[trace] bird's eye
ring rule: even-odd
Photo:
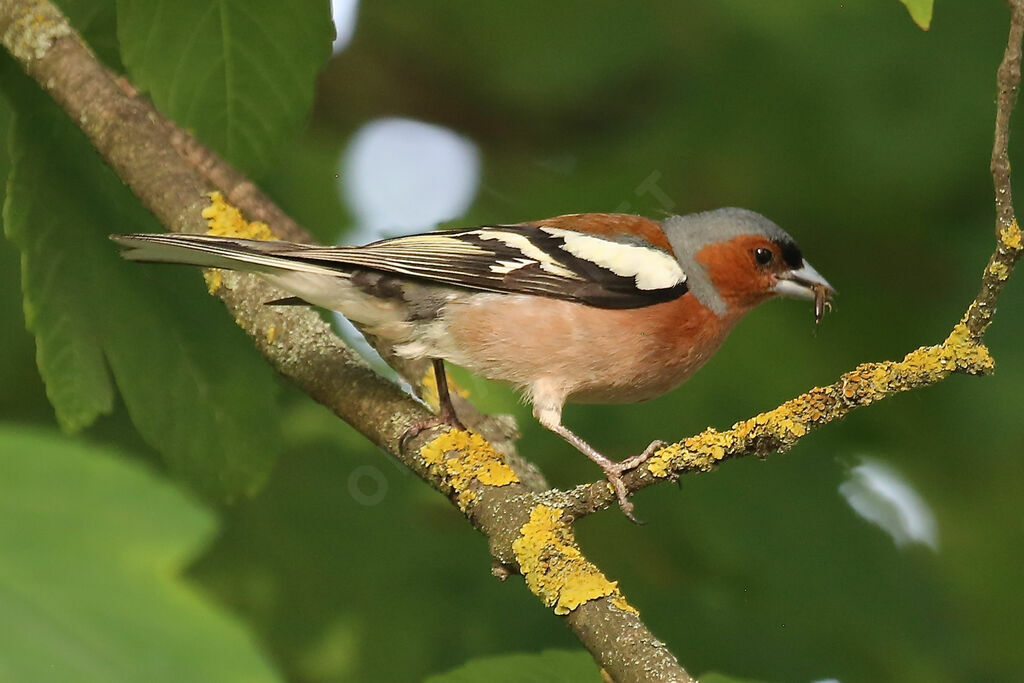
[[[767,248],[761,247],[754,250],[754,256],[756,263],[763,266],[772,262],[774,258],[774,252]]]

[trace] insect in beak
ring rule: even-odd
[[[815,324],[820,324],[826,311],[831,309],[836,290],[808,263],[804,260],[801,267],[778,275],[778,280],[774,289],[779,295],[788,297],[814,301]]]

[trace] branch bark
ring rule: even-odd
[[[484,439],[462,432],[427,432],[401,450],[399,440],[409,425],[428,417],[426,409],[394,384],[379,377],[311,311],[262,305],[280,295],[254,277],[227,273],[216,292],[267,359],[281,373],[453,501],[472,524],[486,535],[500,575],[521,572],[531,590],[561,616],[614,681],[693,680],[649,630],[618,589],[583,554],[574,540],[571,520],[608,506],[615,498],[606,482],[597,482],[568,491],[535,492]],[[280,238],[303,242],[311,238],[250,181],[155,110],[128,83],[102,66],[59,11],[46,0],[0,0],[0,41],[28,73],[76,121],[106,161],[170,231],[204,233],[209,226],[201,213],[210,206],[209,192],[219,190],[250,219],[265,221]],[[933,384],[953,373],[983,374],[991,370],[992,360],[982,342],[997,298],[1021,254],[1021,232],[1013,212],[1007,149],[1009,120],[1020,77],[1020,46],[1024,23],[1024,0],[1011,0],[1011,32],[998,76],[999,92],[992,166],[997,210],[997,247],[983,274],[981,292],[944,342],[911,352],[901,361],[860,365],[828,387],[816,388],[770,411],[720,432],[712,429],[667,447],[626,479],[631,491],[696,470],[708,470],[725,459],[786,450],[811,431],[861,407],[903,391]]]

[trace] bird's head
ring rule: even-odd
[[[770,220],[752,211],[736,208],[721,209],[683,216],[673,216],[662,222],[663,229],[687,277],[688,290],[703,304],[720,315],[728,313],[743,314],[764,301],[777,295],[816,301],[816,312],[820,319],[820,309],[830,302],[835,290],[805,259],[792,237]]]

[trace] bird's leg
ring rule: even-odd
[[[557,434],[598,465],[613,488],[622,511],[632,522],[641,523],[633,514],[634,505],[628,498],[622,475],[642,464],[656,451],[666,444],[661,441],[654,441],[641,453],[619,462],[609,459],[561,423],[561,407],[558,405],[534,403],[534,415],[544,427]]]
[[[456,415],[449,391],[445,368],[443,360],[439,359],[433,359],[432,361],[435,377],[439,402],[439,412],[437,417],[441,422],[441,424],[447,424],[462,430],[466,429],[459,420]]]
[[[407,429],[400,440],[403,449],[408,440],[427,429],[439,426],[446,425],[465,431],[465,426],[461,423],[456,414],[450,397],[444,363],[442,359],[431,359],[434,372],[439,403],[439,411],[434,417],[415,423]]]

